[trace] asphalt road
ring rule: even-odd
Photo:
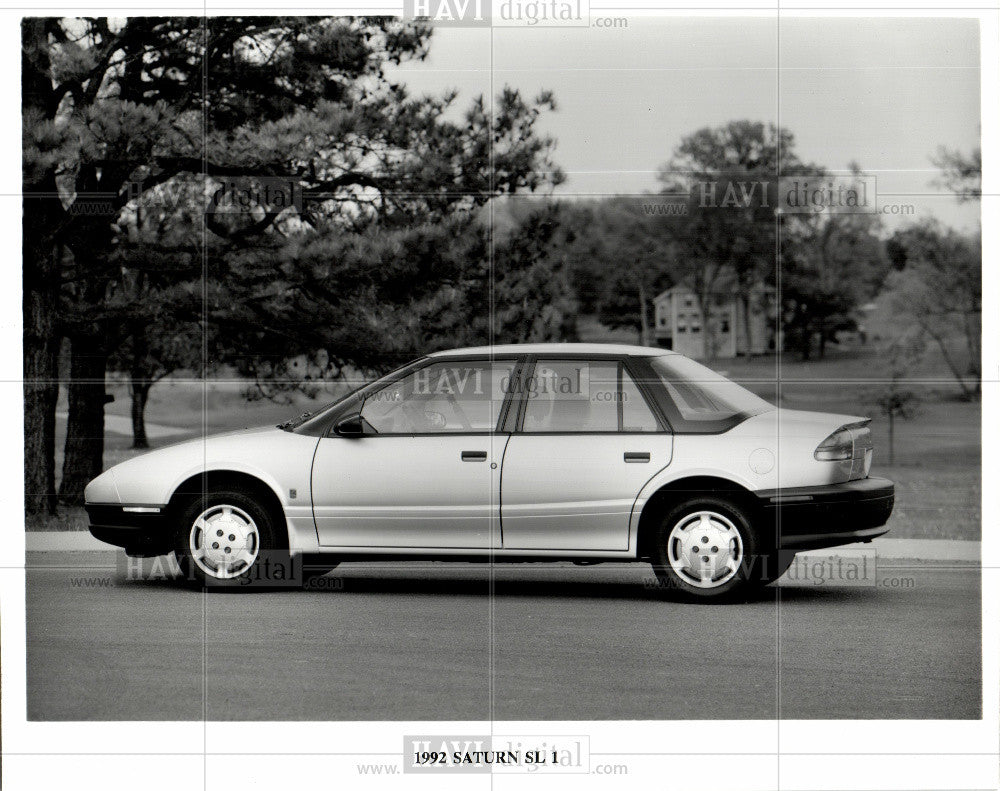
[[[113,553],[30,553],[27,577],[27,692],[29,720],[501,720],[847,718],[980,718],[980,569],[970,565],[945,569],[926,564],[880,570],[883,587],[840,587],[785,583],[750,603],[720,606],[692,605],[669,600],[642,585],[649,566],[604,565],[591,568],[541,564],[496,567],[491,588],[489,567],[458,564],[346,564],[335,571],[326,590],[203,595],[168,581],[129,581],[117,570]]]

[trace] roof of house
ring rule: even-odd
[[[688,294],[694,294],[695,290],[684,284],[678,284],[658,294],[652,301],[657,302],[670,295],[674,292],[678,292]],[[714,293],[733,297],[737,296],[737,292],[735,288],[719,289]],[[766,292],[771,293],[775,292],[774,286],[764,285],[763,287]]]

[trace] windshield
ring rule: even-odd
[[[667,390],[677,409],[685,421],[719,421],[738,416],[749,416],[773,409],[772,405],[745,388],[703,365],[680,355],[666,355],[650,359],[650,365]]]
[[[409,363],[383,376],[354,388],[335,400],[324,405],[315,410],[303,413],[297,417],[288,420],[278,425],[279,428],[290,431],[298,429],[306,424],[318,420],[335,408],[350,401],[359,400],[370,390],[379,389],[386,382],[398,377],[400,373],[407,370],[421,360]]]

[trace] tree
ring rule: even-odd
[[[25,137],[24,163],[22,172],[24,424],[25,446],[25,507],[27,513],[55,512],[55,414],[58,391],[57,358],[60,340],[55,307],[58,302],[61,246],[58,242],[60,232],[67,219],[57,186],[57,175],[60,162],[70,147],[68,139],[55,128],[49,45],[52,22],[41,18],[28,18],[22,21],[22,101]]]
[[[979,147],[974,148],[969,155],[941,146],[931,161],[942,170],[942,178],[935,183],[955,193],[960,202],[981,198],[982,188],[982,174],[981,151]]]
[[[671,218],[658,216],[648,211],[649,203],[635,198],[615,197],[580,205],[561,206],[558,247],[564,250],[564,261],[579,305],[588,313],[596,313],[603,324],[611,328],[627,328],[637,331],[642,345],[652,345],[655,341],[652,324],[653,302],[659,291],[673,284],[672,275],[676,267],[674,247],[669,226]]]
[[[711,307],[727,292],[733,291],[743,305],[744,329],[748,353],[752,347],[751,327],[752,301],[756,287],[773,279],[776,246],[775,235],[775,213],[778,178],[805,169],[794,153],[794,138],[789,131],[758,122],[738,120],[713,128],[702,128],[682,139],[669,162],[661,167],[658,176],[666,196],[686,196],[688,210],[685,224],[679,224],[685,269],[683,277],[696,293],[703,331],[704,357],[709,360],[715,353]]]
[[[814,337],[819,339],[818,356],[823,358],[826,343],[835,338],[837,331],[855,329],[857,308],[874,297],[884,282],[890,266],[880,234],[881,227],[877,215],[866,213],[835,213],[823,212],[782,216],[781,285],[783,323],[788,339],[796,345],[803,360],[810,359]],[[854,166],[854,174],[860,179],[860,169]]]
[[[887,281],[888,303],[902,329],[919,329],[932,339],[956,380],[965,399],[976,399],[981,393],[981,321],[982,308],[981,243],[979,235],[967,237],[934,222],[897,231],[886,244],[894,269]]]
[[[888,379],[873,394],[873,403],[888,420],[888,464],[894,464],[894,452],[895,422],[896,418],[907,419],[914,416],[920,399],[917,393],[903,385],[904,381],[911,376],[925,353],[926,343],[923,333],[918,331],[907,333],[896,338],[889,345],[886,351],[885,360]]]
[[[500,193],[543,187],[562,178],[548,158],[554,141],[535,132],[538,115],[555,104],[547,93],[528,101],[517,92],[504,88],[492,113],[481,97],[458,120],[447,120],[456,96],[412,97],[385,77],[385,65],[427,55],[430,26],[387,18],[260,18],[131,18],[118,25],[106,19],[48,20],[25,27],[25,195],[37,195],[45,222],[25,221],[25,328],[26,429],[37,427],[43,439],[26,445],[27,509],[38,509],[52,491],[51,457],[55,399],[55,350],[62,332],[72,335],[73,371],[85,376],[70,382],[70,425],[62,495],[75,502],[102,455],[104,386],[103,367],[123,336],[108,330],[122,323],[122,316],[103,309],[120,272],[121,260],[115,253],[121,214],[147,191],[193,175],[202,179],[208,197],[199,230],[235,249],[270,248],[275,236],[303,238],[420,225],[476,208]],[[237,277],[240,271],[220,252],[206,249],[214,276]],[[59,284],[63,261],[71,262],[61,289],[67,320],[56,322],[57,300],[51,274]],[[80,212],[86,201],[103,201],[104,212]],[[226,283],[205,281],[202,294],[225,290]]]

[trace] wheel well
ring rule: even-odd
[[[174,519],[187,499],[207,491],[216,490],[232,487],[248,491],[259,498],[260,503],[275,519],[277,537],[284,540],[284,548],[288,547],[288,531],[283,508],[279,499],[270,486],[260,479],[247,473],[225,470],[217,470],[195,475],[182,482],[175,490],[168,504],[168,512]]]
[[[724,478],[712,476],[692,476],[673,481],[658,489],[646,502],[641,513],[638,529],[638,558],[649,557],[648,544],[656,528],[658,520],[668,509],[685,497],[701,494],[725,495],[746,508],[754,518],[759,510],[755,497],[749,490],[737,483]]]

